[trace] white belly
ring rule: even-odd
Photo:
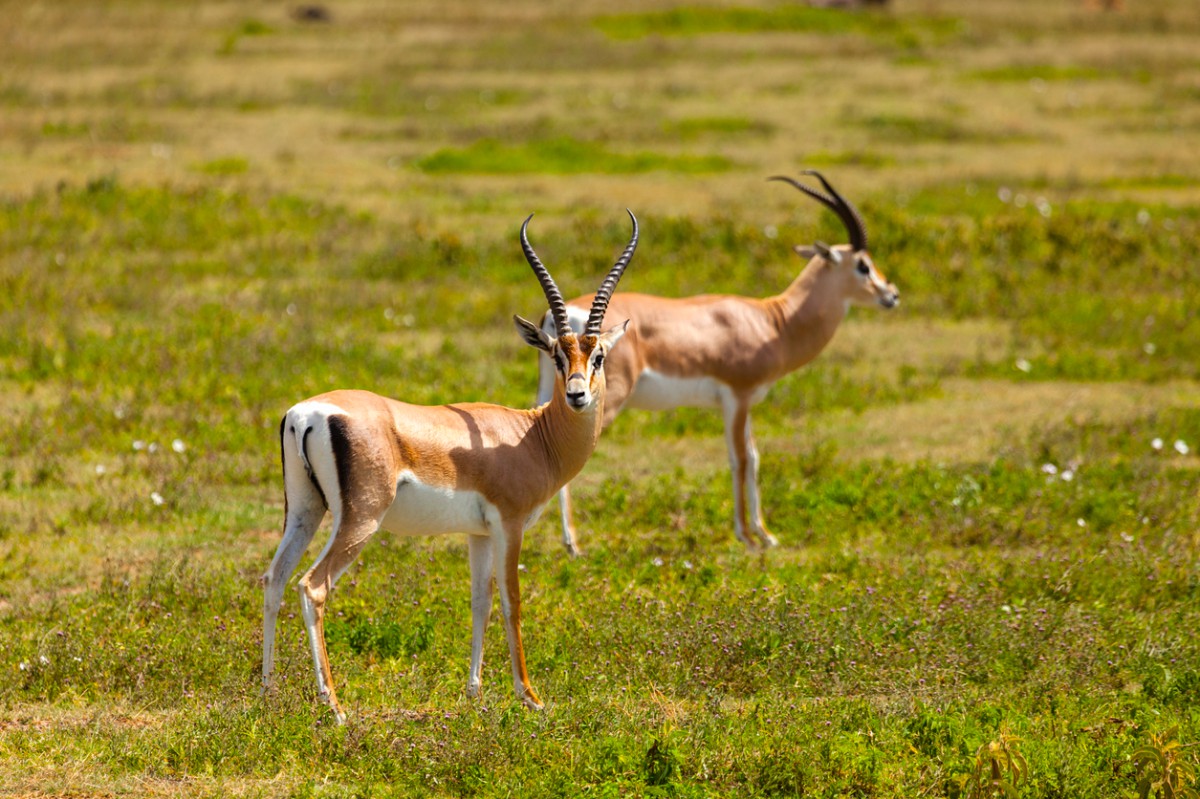
[[[398,479],[396,497],[381,523],[381,528],[400,535],[415,536],[435,535],[451,533],[485,534],[489,533],[489,523],[499,519],[497,509],[477,492],[435,487],[421,483],[409,472],[403,472]]]
[[[650,410],[665,410],[678,407],[720,407],[722,403],[721,399],[724,388],[723,384],[711,377],[686,378],[668,376],[647,368],[641,374],[632,393],[625,402],[625,407]]]

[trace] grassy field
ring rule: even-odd
[[[336,2],[328,22],[303,22],[282,2],[2,3],[0,75],[0,796],[541,796],[1174,797],[1195,789],[1200,727],[1200,292],[1195,253],[1200,230],[1200,6],[1190,0],[1128,0],[1114,13],[1078,0],[895,0],[887,13],[845,13],[780,2]],[[536,210],[533,240],[567,293],[589,291],[626,241],[626,206],[642,221],[642,243],[622,288],[668,294],[781,291],[800,268],[791,244],[845,239],[833,216],[767,176],[819,167],[865,212],[876,262],[903,291],[898,311],[855,310],[818,362],[780,382],[755,413],[767,517],[782,546],[754,554],[737,544],[718,413],[626,413],[606,435],[575,487],[584,560],[564,556],[552,508],[525,539],[522,580],[528,665],[547,710],[527,713],[513,700],[500,624],[488,630],[483,700],[465,697],[471,617],[465,540],[378,536],[336,589],[328,629],[334,675],[350,721],[339,729],[318,701],[294,592],[281,615],[277,696],[259,696],[261,588],[283,521],[277,424],[290,403],[333,387],[362,387],[421,404],[480,399],[526,408],[534,396],[536,362],[508,320],[542,313],[543,300],[516,243],[519,221]]]

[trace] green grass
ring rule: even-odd
[[[770,3],[642,9],[598,16],[598,7],[360,4],[321,26],[297,23],[283,7],[127,3],[100,8],[8,5],[19,36],[0,49],[0,103],[14,112],[0,139],[0,429],[0,795],[303,796],[977,797],[990,752],[1013,747],[1029,766],[1014,788],[1017,797],[1138,796],[1139,751],[1151,745],[1195,765],[1200,734],[1200,415],[1197,157],[1181,134],[1195,127],[1192,45],[1200,11],[1182,0],[1131,1],[1119,15],[1017,0],[962,0],[952,20],[909,3],[865,15]],[[488,629],[483,699],[465,697],[471,617],[465,541],[378,535],[336,588],[327,619],[333,673],[350,722],[339,729],[318,702],[296,596],[289,588],[280,620],[277,694],[259,696],[261,586],[283,522],[277,421],[291,403],[334,387],[360,387],[421,404],[474,399],[525,408],[534,401],[535,359],[512,330],[511,315],[538,316],[545,304],[516,243],[521,219],[537,211],[529,235],[567,294],[590,292],[628,239],[626,206],[638,213],[643,239],[622,288],[669,295],[782,291],[801,266],[792,245],[845,239],[836,217],[765,177],[819,166],[864,212],[877,265],[902,289],[898,310],[855,309],[817,361],[780,381],[754,413],[765,515],[782,546],[751,554],[735,541],[722,421],[715,411],[629,412],[615,422],[574,486],[584,560],[563,556],[553,506],[527,536],[521,558],[527,657],[545,712],[528,713],[513,699],[501,625]]]
[[[848,14],[841,11],[784,3],[766,9],[747,6],[679,7],[664,11],[607,15],[596,18],[595,25],[608,36],[620,39],[628,39],[649,36],[692,36],[721,33],[741,34],[754,33],[804,33],[822,35],[859,34],[900,39],[923,33],[931,33],[941,36],[953,34],[960,24],[952,18],[927,17],[918,21],[877,13]]]
[[[427,173],[544,174],[633,174],[661,170],[687,174],[723,171],[734,167],[729,159],[715,155],[702,156],[672,155],[649,152],[620,153],[611,151],[602,144],[566,138],[559,138],[514,146],[490,139],[479,140],[465,147],[440,149],[417,161],[416,166]]]

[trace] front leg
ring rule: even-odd
[[[490,616],[492,604],[493,569],[493,550],[491,542],[487,536],[469,535],[468,542],[471,582],[472,644],[467,694],[473,698],[481,694],[484,635]]]
[[[539,710],[544,707],[530,684],[525,658],[520,626],[521,620],[521,607],[519,583],[519,559],[524,530],[522,522],[507,520],[492,535],[493,556],[496,572],[496,579],[511,660],[514,689],[517,697],[529,708]]]
[[[766,547],[773,547],[778,545],[778,540],[766,527],[762,511],[758,482],[759,462],[759,455],[752,432],[749,416],[747,413],[746,426],[746,448],[748,465],[744,489],[747,500],[749,520],[755,533]]]
[[[756,547],[760,542],[751,537],[751,531],[756,535],[763,545],[769,547],[777,545],[778,541],[767,529],[762,514],[757,479],[759,459],[751,431],[748,399],[727,391],[722,393],[722,402],[726,439],[732,476],[734,499],[735,532],[739,540],[748,547]]]

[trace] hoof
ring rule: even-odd
[[[544,705],[532,691],[529,691],[524,694],[518,696],[523,705],[528,709],[536,711],[540,711],[544,709]]]

